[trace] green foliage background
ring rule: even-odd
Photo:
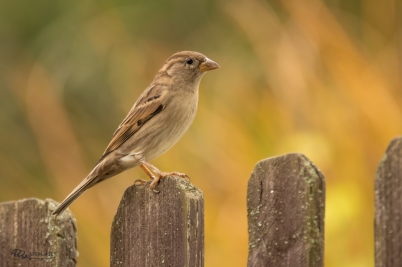
[[[292,0],[142,1],[112,0],[56,1],[44,0],[22,1],[0,0],[0,201],[10,201],[29,197],[63,199],[86,175],[98,160],[117,126],[166,59],[175,52],[182,50],[195,50],[203,53],[220,64],[222,69],[206,74],[201,84],[199,109],[195,122],[182,140],[170,151],[152,163],[166,171],[181,171],[190,175],[194,184],[205,193],[205,208],[206,266],[246,266],[247,257],[246,187],[249,176],[256,162],[264,158],[290,152],[301,152],[308,156],[326,175],[327,186],[325,263],[327,267],[374,266],[373,209],[375,171],[389,141],[402,131],[401,103],[402,67],[401,3],[396,0],[325,0]],[[85,193],[71,208],[78,220],[79,266],[109,266],[109,234],[111,222],[123,192],[136,179],[146,177],[140,169],[133,169],[99,185]]]

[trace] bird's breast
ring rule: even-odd
[[[160,112],[143,126],[140,131],[135,134],[136,144],[133,148],[132,152],[138,153],[138,152],[143,154],[146,160],[151,160],[163,154],[179,141],[180,139],[188,129],[194,120],[196,114],[198,103],[198,92],[192,93],[194,94],[186,93],[189,95],[175,96],[165,103],[164,109]]]
[[[195,117],[198,105],[198,94],[196,96],[179,101],[173,102],[167,105],[164,111],[161,115],[161,121],[163,121],[164,126],[161,127],[162,130],[160,138],[161,138],[160,143],[162,153],[166,152],[170,148],[179,141],[179,140],[190,127]]]

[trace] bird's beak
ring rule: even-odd
[[[217,63],[212,60],[208,58],[206,58],[206,61],[202,62],[199,67],[199,68],[201,72],[204,72],[216,69],[220,67]]]

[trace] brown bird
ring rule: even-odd
[[[151,84],[140,96],[126,117],[114,133],[112,139],[97,164],[89,174],[63,201],[54,212],[56,216],[63,212],[73,201],[89,188],[130,168],[140,166],[148,174],[152,181],[149,186],[154,189],[159,180],[169,175],[177,175],[181,177],[187,177],[187,175],[179,172],[164,173],[148,162],[163,154],[173,146],[183,135],[187,131],[195,116],[198,104],[198,90],[201,78],[205,72],[219,68],[218,64],[199,52],[183,51],[174,54],[167,60],[159,71]],[[141,183],[146,181],[136,180]]]

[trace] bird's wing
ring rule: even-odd
[[[133,114],[139,106],[141,106],[159,98],[166,92],[166,86],[158,84],[153,84],[147,88],[140,96],[135,103],[125,118],[121,123],[113,134],[113,136],[115,136],[122,126],[126,124],[126,122],[132,118]]]
[[[126,141],[138,131],[143,125],[151,119],[157,114],[165,108],[163,101],[166,91],[165,86],[158,85],[154,85],[147,88],[134,105],[126,117],[114,133],[112,139],[101,157],[100,161],[110,153],[118,148]]]

